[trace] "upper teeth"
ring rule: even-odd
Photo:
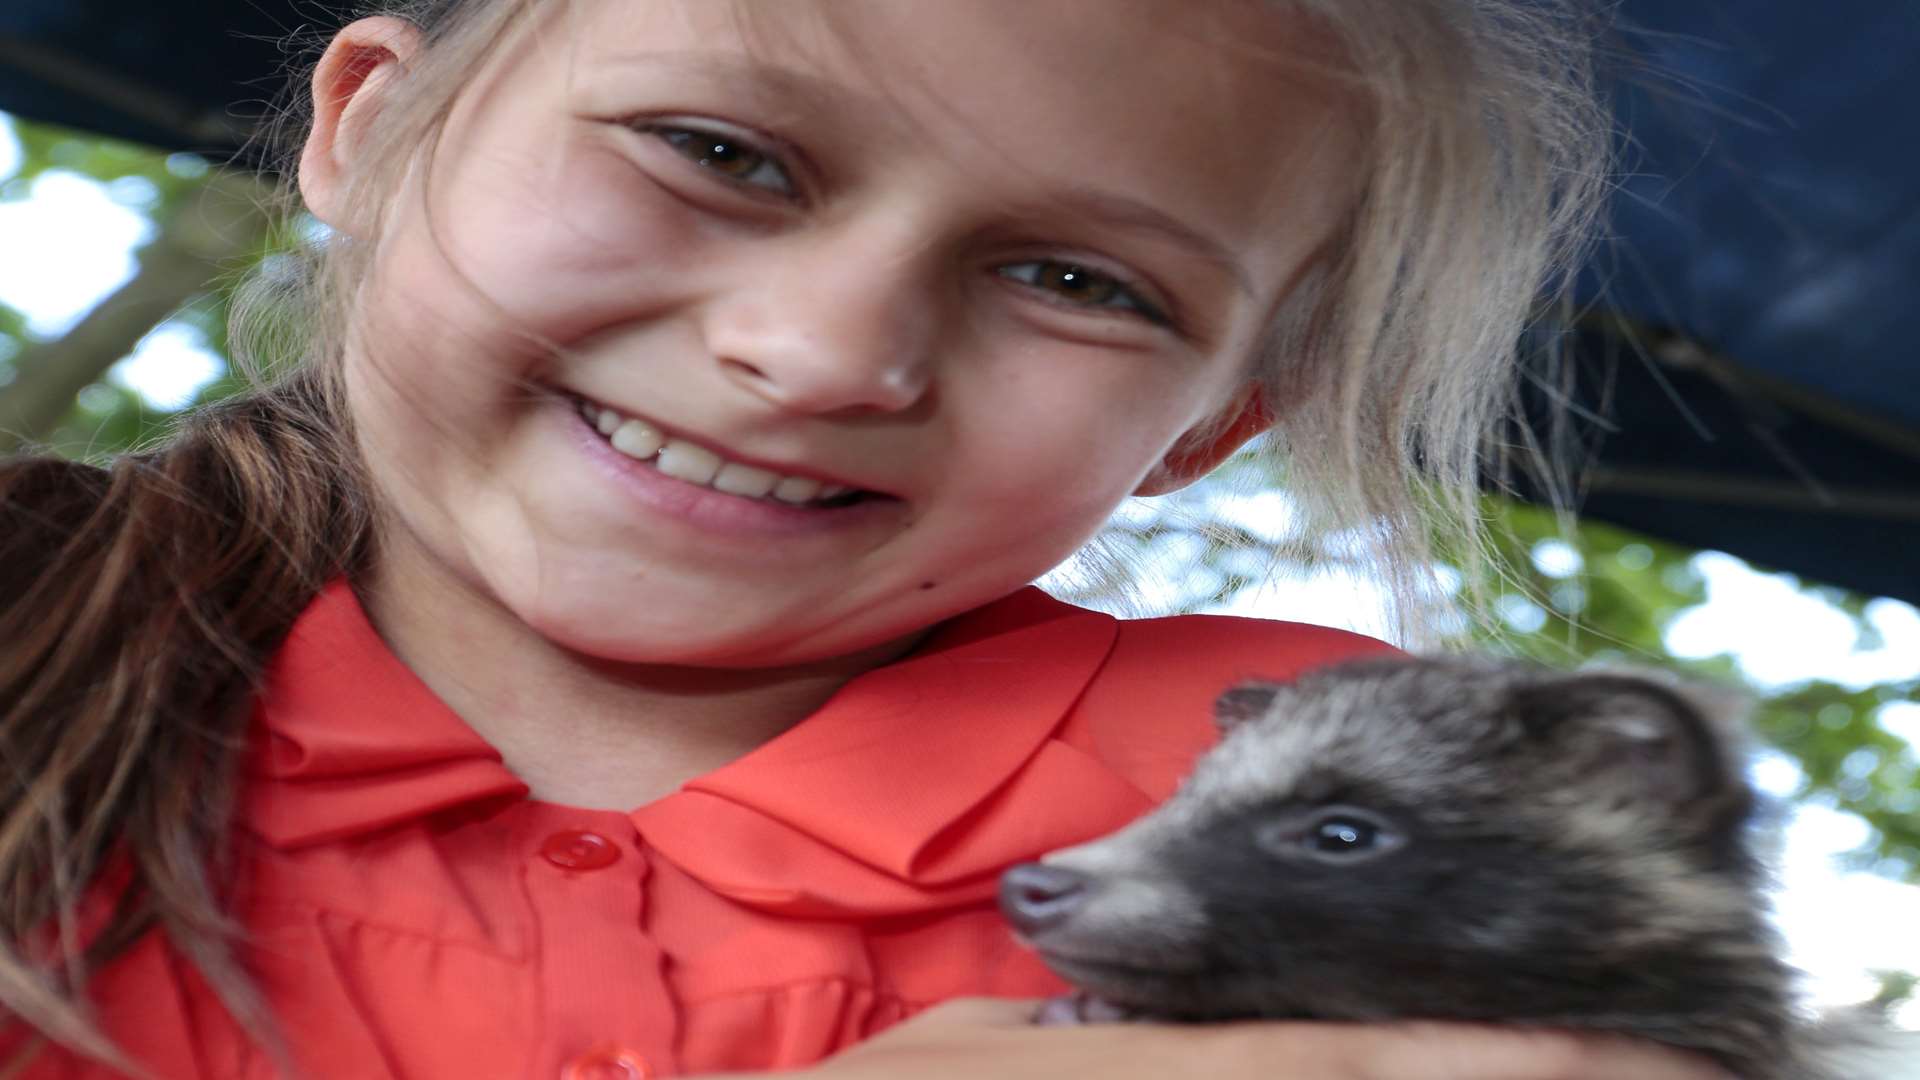
[[[834,499],[851,493],[854,489],[843,485],[826,484],[814,478],[782,475],[760,467],[728,461],[704,447],[669,437],[651,424],[590,403],[582,403],[583,414],[620,452],[639,460],[651,460],[659,471],[681,480],[710,487],[726,493],[752,498],[772,498],[791,505]]]

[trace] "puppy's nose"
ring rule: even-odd
[[[1067,920],[1085,899],[1090,878],[1078,872],[1036,863],[1024,863],[1013,866],[1003,874],[999,891],[999,904],[1004,914],[1020,933],[1031,935],[1056,927]]]

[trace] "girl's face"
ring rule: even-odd
[[[603,660],[736,667],[787,664],[872,651],[1029,582],[1079,546],[1129,492],[1176,483],[1213,454],[1158,468],[1183,435],[1244,405],[1251,354],[1279,298],[1334,227],[1353,185],[1345,115],[1285,60],[1300,33],[1259,4],[1176,5],[1154,0],[977,0],[943,4],[864,0],[731,5],[702,0],[573,3],[477,76],[458,98],[431,170],[414,170],[394,203],[356,313],[347,377],[363,444],[390,514],[385,557],[477,590],[555,643]],[[601,409],[640,423],[611,440],[595,425]],[[663,456],[647,463],[615,447],[648,450],[664,437]]]

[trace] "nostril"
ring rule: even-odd
[[[746,361],[730,357],[722,357],[719,362],[726,370],[750,381],[765,383],[772,380],[762,368]]]
[[[1077,872],[1036,863],[1025,863],[1014,866],[1004,873],[1000,885],[999,898],[1001,909],[1010,922],[1022,933],[1033,934],[1055,927],[1068,919],[1086,897],[1089,878]]]

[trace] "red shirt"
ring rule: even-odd
[[[243,809],[242,950],[304,1075],[317,1078],[620,1078],[791,1068],[814,1061],[944,999],[964,995],[1045,996],[1064,986],[1013,940],[992,903],[1004,867],[1115,829],[1166,796],[1213,737],[1211,699],[1242,677],[1288,678],[1303,669],[1385,646],[1324,627],[1219,617],[1121,621],[1068,606],[1030,588],[946,624],[911,656],[852,680],[813,716],[751,753],[630,814],[534,802],[495,751],[440,702],[385,648],[348,588],[335,585],[302,616],[275,662],[260,705]],[[155,933],[97,976],[92,987],[107,1033],[158,1077],[275,1077],[273,1060],[251,1044],[197,976]],[[26,1072],[34,1078],[111,1075],[53,1050]]]

